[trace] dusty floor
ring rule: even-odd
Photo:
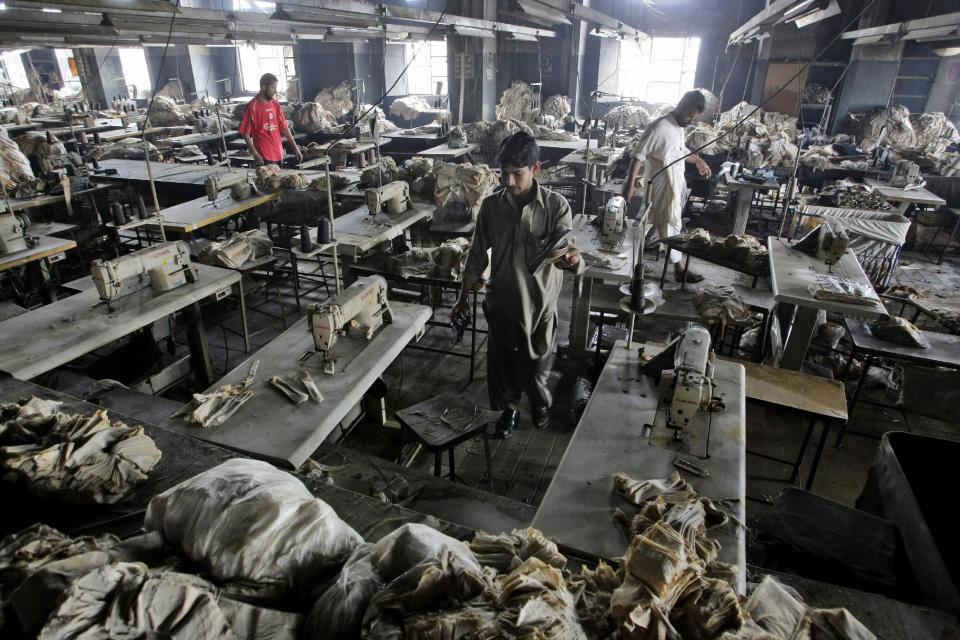
[[[550,381],[556,398],[547,430],[533,430],[527,411],[523,412],[518,433],[511,440],[492,440],[494,493],[529,506],[522,513],[532,513],[551,480],[588,398],[596,371],[586,362],[558,358]],[[959,432],[947,421],[860,404],[850,420],[850,432],[839,449],[833,446],[832,435],[824,454],[812,491],[843,504],[853,505],[861,490],[877,448],[879,435],[886,431],[901,430],[957,439]],[[468,359],[408,348],[383,375],[388,389],[385,401],[388,413],[450,390],[475,394],[481,404],[485,398],[484,378],[486,366],[482,333],[480,334],[473,382],[470,381]],[[304,295],[300,313],[295,309],[289,279],[266,288],[262,281],[248,281],[248,304],[259,308],[249,314],[253,350],[262,347],[283,330],[281,307],[289,327],[302,317],[306,304],[327,298],[324,287]],[[791,459],[799,447],[806,423],[795,417],[748,405],[748,449]],[[402,461],[427,474],[432,473],[433,457],[422,452],[416,455],[413,443],[400,443],[398,429],[360,423],[340,444],[383,460]],[[235,301],[228,300],[206,308],[207,337],[216,373],[223,374],[246,358],[238,332],[241,324]],[[894,281],[951,297],[960,283],[960,258],[948,257],[941,267],[919,254],[905,253]],[[787,485],[788,467],[747,455],[748,516],[752,524]],[[467,485],[487,492],[482,442],[478,439],[458,447],[455,459],[456,471]],[[464,351],[465,346],[453,346],[453,333],[445,327],[433,327],[420,344]],[[565,282],[561,304],[560,345],[566,344],[569,325],[571,285]],[[745,281],[746,277],[719,269],[701,269],[708,279],[702,285]],[[655,326],[648,328],[650,339],[663,339],[668,333]],[[186,341],[178,330],[176,353],[184,354]],[[437,311],[438,319],[448,318],[449,308]],[[464,511],[472,509],[468,498],[461,498]],[[453,302],[453,293],[447,293],[443,301],[448,305]],[[402,299],[417,300],[415,291]],[[186,400],[186,394],[173,394],[177,400]],[[798,483],[806,480],[806,467]],[[652,265],[655,274],[659,274],[659,265]],[[443,473],[449,470],[444,456]]]

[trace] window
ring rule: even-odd
[[[448,74],[446,41],[426,41],[421,48],[421,43],[404,44],[404,64],[410,63],[406,75],[407,93],[414,94],[435,95],[437,83],[441,83],[440,94],[447,95]],[[414,56],[419,47],[419,53]]]
[[[700,38],[651,38],[639,44],[632,41],[621,41],[621,62],[619,72],[619,90],[622,95],[655,104],[675,104],[684,93],[693,89],[700,43]]]
[[[242,83],[244,91],[253,92],[259,92],[259,78],[266,73],[271,73],[278,77],[278,91],[285,92],[287,88],[287,78],[295,75],[292,46],[253,44],[238,44],[236,48]]]
[[[29,83],[21,55],[27,50],[22,50],[11,51],[0,54],[0,84],[4,85],[8,84],[15,88],[22,89],[29,88]]]
[[[63,80],[63,84],[62,95],[73,95],[81,92],[82,88],[74,59],[72,50],[68,49],[54,49],[60,75]]]
[[[146,61],[145,53],[142,48],[117,48],[125,84],[128,85],[129,95],[134,96],[132,85],[136,88],[136,96],[141,97],[152,89],[152,83]]]
[[[260,0],[234,0],[233,5],[234,11],[253,12],[258,13],[271,14],[275,11],[276,3]]]

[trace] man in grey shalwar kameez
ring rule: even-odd
[[[504,139],[498,156],[504,188],[488,196],[481,205],[463,275],[461,294],[452,314],[466,313],[469,292],[482,283],[482,273],[490,265],[490,275],[483,307],[489,330],[487,348],[488,390],[492,408],[504,411],[497,426],[500,436],[509,437],[517,427],[521,394],[525,392],[530,400],[534,427],[547,427],[552,398],[547,386],[557,330],[557,303],[563,280],[562,270],[582,270],[584,266],[572,242],[553,252],[532,274],[528,266],[540,252],[540,245],[555,234],[572,228],[571,208],[562,196],[540,186],[535,178],[540,168],[538,147],[531,135],[521,132]]]

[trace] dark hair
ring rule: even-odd
[[[277,84],[278,79],[275,75],[270,73],[266,73],[261,76],[259,83],[261,87],[268,86],[273,84]]]
[[[704,94],[698,90],[692,90],[684,94],[676,106],[676,110],[688,113],[694,112],[703,113],[706,107],[706,102]]]
[[[539,148],[533,137],[528,133],[521,131],[504,138],[500,144],[497,159],[501,166],[526,167],[531,167],[539,161]]]

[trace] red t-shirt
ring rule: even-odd
[[[276,100],[264,101],[255,96],[248,104],[239,127],[240,134],[250,135],[255,148],[265,161],[276,163],[280,163],[284,155],[281,134],[287,130],[286,120],[279,104]]]

